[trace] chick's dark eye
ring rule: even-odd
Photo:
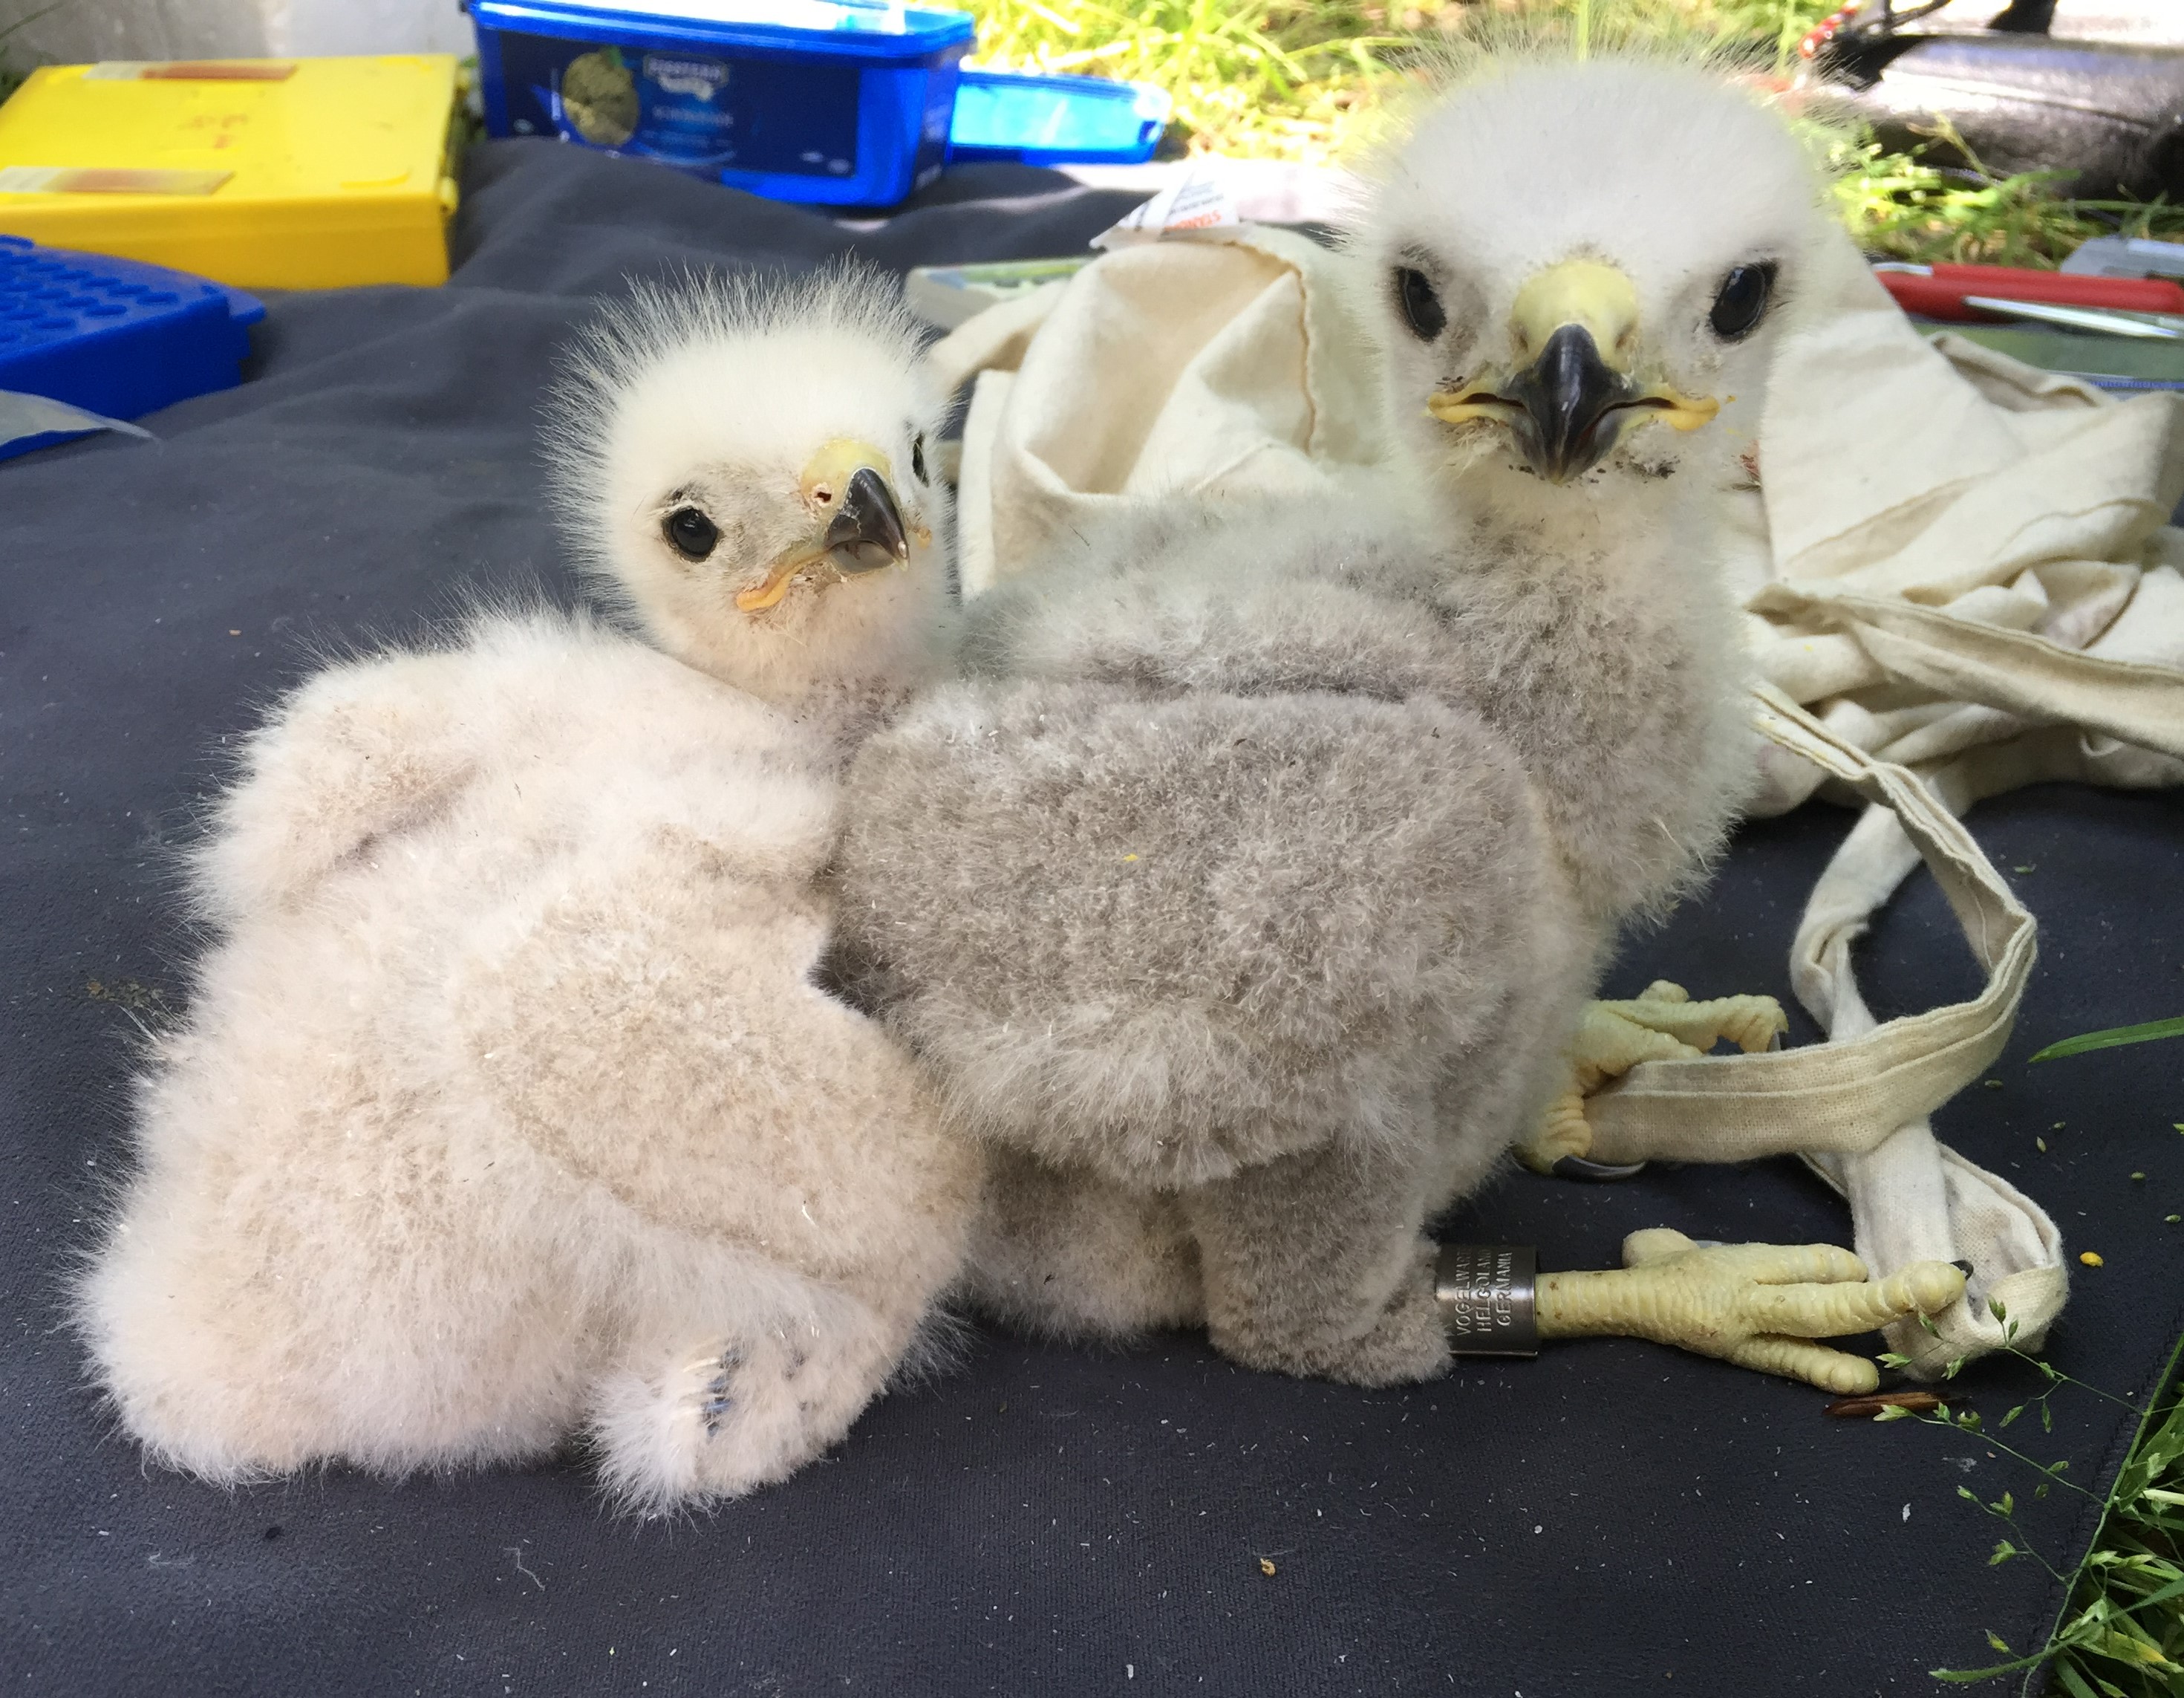
[[[929,482],[925,454],[925,438],[921,433],[914,437],[911,447],[911,461],[913,475],[922,483]]]
[[[1432,342],[1446,326],[1446,313],[1430,280],[1419,270],[1407,266],[1396,268],[1393,275],[1394,291],[1400,310],[1412,331],[1423,341]]]
[[[1708,318],[1714,332],[1725,340],[1736,340],[1752,332],[1767,312],[1777,274],[1777,265],[1771,261],[1737,265],[1730,270],[1720,286]]]
[[[700,510],[687,505],[675,509],[666,517],[662,526],[663,534],[677,552],[693,562],[708,559],[718,542],[718,529]]]

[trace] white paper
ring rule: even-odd
[[[1208,176],[1193,174],[1162,190],[1090,242],[1093,248],[1110,250],[1149,243],[1172,234],[1235,226],[1241,222],[1232,198],[1221,183]]]
[[[140,427],[106,417],[48,398],[0,389],[0,454],[4,454],[11,444],[35,437],[89,434],[103,431],[112,431],[148,439],[152,434]]]

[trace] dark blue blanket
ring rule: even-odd
[[[532,433],[552,351],[593,296],[690,264],[804,265],[851,249],[889,266],[1074,252],[1130,203],[1020,167],[960,170],[895,217],[855,229],[634,164],[520,142],[474,157],[448,287],[303,293],[273,302],[248,383],[152,417],[156,444],[101,438],[0,465],[0,1169],[6,1331],[0,1341],[0,1671],[10,1690],[61,1693],[1312,1694],[1451,1693],[1529,1698],[1930,1692],[1930,1667],[1993,1661],[1982,1632],[2036,1642],[2062,1597],[2032,1561],[1985,1565],[1999,1528],[1957,1492],[2015,1493],[2031,1540],[2066,1571],[2094,1533],[2088,1501],[2067,1490],[2031,1503],[2031,1474],[1989,1443],[1920,1426],[1828,1421],[1819,1393],[1643,1344],[1586,1341],[1413,1389],[1373,1392],[1249,1374],[1185,1336],[1103,1354],[978,1335],[958,1372],[888,1397],[824,1464],[709,1518],[644,1527],[609,1520],[577,1465],[390,1484],[341,1472],[232,1494],[145,1469],[97,1409],[58,1299],[108,1180],[127,1169],[129,1081],[140,1031],[185,997],[190,955],[171,861],[220,769],[220,748],[325,645],[415,629],[479,585],[571,590],[543,507]],[[2180,1043],[2026,1067],[2030,1051],[2066,1032],[2174,1014],[2184,1003],[2184,799],[2046,787],[1988,804],[1972,824],[2042,920],[2043,960],[1998,1081],[1943,1110],[1942,1136],[2031,1192],[2104,1267],[2081,1271],[2053,1360],[2122,1397],[2147,1397],[2184,1320],[2184,1146]],[[1802,1167],[1784,1160],[1741,1170],[1658,1170],[1619,1187],[1509,1178],[1448,1231],[1539,1243],[1544,1266],[1608,1265],[1625,1231],[1658,1223],[1721,1239],[1843,1239],[1844,1211]],[[1669,975],[1702,994],[1769,989],[1788,999],[1785,958],[1797,909],[1849,818],[1817,806],[1745,831],[1712,893],[1625,950],[1618,991]],[[1975,969],[1923,873],[1875,928],[1867,982],[1884,1016],[1971,991]],[[2098,1492],[2131,1437],[2121,1410],[2066,1391],[2051,1436],[2022,1422],[2009,1435]],[[1982,1367],[1966,1387],[1992,1420],[2032,1377]]]

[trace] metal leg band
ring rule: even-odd
[[[1440,1247],[1435,1270],[1435,1295],[1449,1333],[1451,1352],[1459,1355],[1535,1356],[1540,1347],[1535,1305],[1536,1251],[1533,1247],[1446,1244]]]

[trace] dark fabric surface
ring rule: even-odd
[[[0,1673],[10,1690],[104,1693],[1095,1693],[1830,1694],[1926,1692],[1929,1667],[1992,1661],[1981,1629],[2036,1640],[2061,1600],[2033,1563],[1984,1566],[1998,1528],[1956,1492],[2015,1490],[2031,1542],[2064,1567],[2092,1534],[2086,1502],[2065,1490],[2031,1505],[2030,1472],[1986,1443],[1919,1426],[1829,1422],[1820,1394],[1635,1343],[1585,1341],[1419,1388],[1372,1393],[1245,1373],[1187,1337],[1105,1354],[974,1334],[960,1371],[883,1399],[827,1461],[710,1518],[645,1527],[609,1520],[577,1466],[387,1483],[342,1471],[230,1494],[146,1469],[99,1415],[58,1301],[105,1181],[124,1170],[136,1025],[179,1003],[192,943],[178,917],[171,856],[220,771],[220,748],[324,645],[414,628],[476,586],[568,588],[543,511],[532,429],[552,349],[592,295],[688,262],[799,265],[850,248],[888,265],[1072,252],[1129,203],[1017,167],[952,173],[909,211],[855,230],[649,169],[543,144],[501,143],[475,156],[450,286],[298,295],[274,302],[249,383],[153,417],[158,444],[97,439],[0,466],[0,1181],[7,1331],[0,1344]],[[2053,1359],[2114,1394],[2144,1397],[2180,1327],[2184,1209],[2184,1044],[2025,1067],[2031,1049],[2065,1032],[2175,1014],[2184,999],[2184,799],[2046,788],[1990,803],[1974,824],[2042,919],[2045,950],[2020,1034],[1996,1077],[1941,1115],[1942,1135],[2031,1190],[2105,1267],[2081,1271]],[[1449,1230],[1538,1244],[1546,1267],[1609,1265],[1624,1232],[1656,1223],[1722,1239],[1842,1239],[1847,1222],[1831,1194],[1786,1160],[1738,1170],[1689,1168],[1594,1189],[1513,1176]],[[1797,912],[1847,817],[1817,807],[1746,830],[1711,894],[1626,950],[1617,990],[1665,975],[1702,993],[1787,989],[1783,959]],[[1875,1007],[1892,1014],[1971,991],[1973,969],[1937,894],[1922,874],[1880,922],[1866,955]],[[2050,1437],[2021,1422],[2009,1435],[2098,1489],[2131,1436],[2118,1410],[2066,1390]],[[1982,1367],[1967,1387],[1992,1420],[2032,1377]]]

